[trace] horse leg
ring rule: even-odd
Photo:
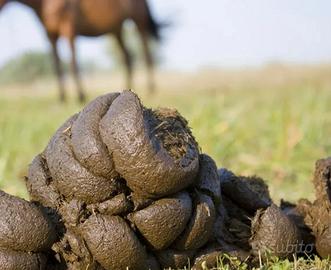
[[[140,35],[143,47],[143,51],[147,68],[148,76],[148,89],[150,94],[153,94],[155,91],[154,69],[154,61],[150,47],[149,40],[149,34],[140,27],[138,25],[138,28]]]
[[[75,40],[75,36],[70,36],[69,39],[69,41],[71,53],[72,58],[71,59],[71,67],[77,90],[78,94],[79,101],[83,103],[86,99],[83,88],[81,82],[77,60],[76,51]]]
[[[52,53],[54,64],[56,74],[58,83],[58,87],[60,96],[60,100],[61,102],[65,102],[66,98],[65,92],[64,81],[63,71],[60,58],[59,57],[57,45],[58,37],[59,36],[49,35],[49,39],[51,44],[52,49]]]
[[[119,46],[122,52],[126,69],[126,87],[129,89],[131,89],[132,85],[132,81],[133,65],[132,57],[125,43],[123,37],[123,33],[121,28],[120,30],[115,33],[115,36],[117,40]]]

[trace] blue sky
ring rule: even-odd
[[[310,63],[331,62],[331,0],[180,0],[150,0],[155,15],[160,19],[170,19],[173,23],[173,27],[167,30],[164,43],[161,49],[165,68],[189,70],[205,67],[239,67],[256,66],[271,62]],[[0,65],[12,57],[25,51],[35,49],[48,50],[48,44],[43,31],[38,21],[30,10],[22,5],[13,3],[8,5],[0,14]],[[82,59],[91,59],[104,65],[112,60],[106,53],[105,45],[107,37],[90,39],[84,38],[79,39],[79,54]],[[68,57],[68,50],[65,42],[61,42],[61,53],[64,57]]]

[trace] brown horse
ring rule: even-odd
[[[123,53],[127,75],[127,87],[131,89],[132,75],[132,59],[123,39],[123,24],[125,20],[131,19],[136,25],[142,41],[149,77],[148,83],[151,93],[154,89],[153,66],[153,59],[149,45],[149,37],[159,39],[159,25],[153,18],[146,0],[0,0],[0,9],[7,3],[16,1],[31,7],[35,12],[42,23],[52,46],[52,52],[54,60],[55,69],[58,80],[60,96],[61,101],[64,101],[66,97],[65,92],[62,67],[58,52],[57,45],[60,36],[66,38],[69,42],[72,55],[71,66],[77,89],[80,101],[85,101],[85,96],[79,74],[79,69],[77,64],[75,40],[76,36],[80,35],[85,36],[98,36],[110,33],[114,34]]]

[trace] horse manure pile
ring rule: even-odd
[[[35,157],[30,166],[26,183],[31,199],[31,203],[0,192],[0,265],[6,270],[28,269],[81,270],[144,269],[183,268],[189,264],[195,269],[215,266],[220,255],[229,254],[254,265],[259,257],[270,253],[281,258],[290,258],[296,253],[305,253],[310,246],[310,253],[317,253],[322,257],[331,256],[331,158],[317,162],[314,180],[317,198],[314,203],[302,199],[297,205],[285,202],[279,207],[272,202],[266,183],[260,178],[238,176],[226,169],[218,170],[212,158],[201,153],[186,120],[175,110],[165,109],[152,110],[144,107],[138,97],[131,91],[103,95],[90,103],[79,113],[69,118],[56,132],[43,152]]]

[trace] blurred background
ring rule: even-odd
[[[146,105],[156,107],[175,107],[188,119],[201,148],[215,159],[219,167],[227,167],[239,174],[257,174],[268,181],[272,195],[277,200],[283,198],[293,201],[303,196],[313,198],[311,179],[315,160],[331,155],[331,27],[331,2],[327,0],[249,0],[236,1],[226,0],[192,1],[176,0],[172,1],[148,0],[156,21],[168,23],[162,32],[162,43],[153,43],[152,49],[158,64],[156,75],[157,93],[150,97],[146,90],[146,74],[140,51],[142,49],[133,24],[128,21],[125,26],[125,37],[136,59],[134,89],[143,99]],[[61,105],[57,99],[57,87],[49,52],[49,44],[42,26],[33,12],[25,6],[15,2],[7,4],[0,13],[0,188],[10,193],[26,197],[24,182],[28,164],[37,153],[41,152],[56,129],[69,115],[81,109],[82,105],[76,102],[71,76],[67,76],[67,84],[70,89],[70,101]],[[125,80],[121,55],[112,36],[105,36],[96,38],[78,38],[78,56],[82,72],[84,86],[90,99],[105,92],[116,91],[125,87]],[[67,41],[61,39],[60,46],[61,57],[67,71],[70,57]]]

